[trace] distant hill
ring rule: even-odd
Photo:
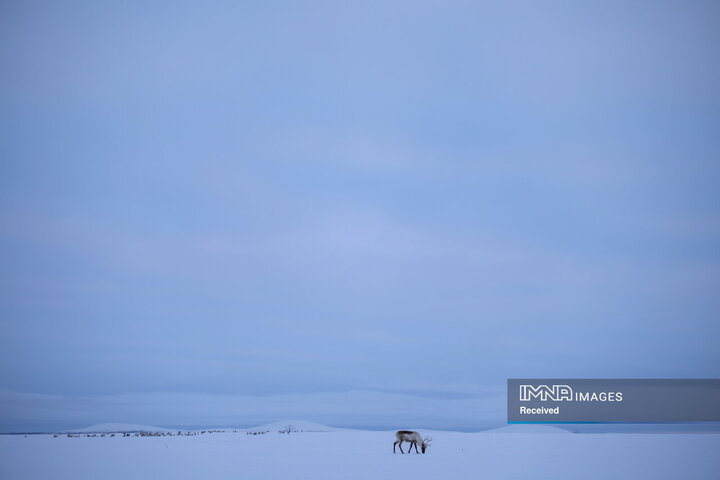
[[[173,432],[178,430],[167,429],[159,427],[143,425],[119,423],[102,423],[79,429],[68,430],[64,433],[113,433],[146,432]]]

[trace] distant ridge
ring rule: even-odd
[[[159,427],[143,425],[119,423],[102,423],[79,429],[66,430],[62,433],[124,433],[147,432],[174,432],[178,429],[168,429]]]
[[[61,433],[126,433],[149,432],[164,432],[193,431],[203,429],[211,429],[205,427],[179,428],[168,428],[146,425],[122,423],[99,423],[84,428],[65,430]],[[326,432],[346,429],[331,427],[323,424],[301,420],[283,420],[247,428],[225,427],[212,427],[217,429],[228,430],[257,431],[265,431],[276,432],[285,430],[288,426],[292,426],[292,431],[315,432]]]

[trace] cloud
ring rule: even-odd
[[[230,421],[247,419],[227,406],[234,396],[256,416],[317,414],[308,398],[327,403],[337,422],[350,422],[332,402],[358,404],[367,422],[378,422],[382,409],[363,411],[360,404],[416,403],[450,424],[454,411],[468,422],[471,397],[482,397],[510,376],[718,376],[718,300],[718,138],[715,119],[719,79],[717,7],[709,4],[525,5],[455,2],[440,4],[398,1],[370,9],[359,3],[288,4],[149,5],[141,9],[126,5],[7,3],[1,16],[0,85],[0,171],[0,388],[58,395],[59,399],[14,398],[14,412],[31,422],[31,407],[46,412],[36,418],[79,418],[72,402],[110,414],[122,397],[142,413],[141,402],[181,405],[210,402]],[[266,394],[277,410],[256,410],[248,396]],[[166,421],[204,418],[205,413],[187,408]],[[125,419],[155,424],[148,409],[146,417]]]

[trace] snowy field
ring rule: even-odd
[[[182,436],[138,437],[74,437],[46,435],[0,435],[0,478],[4,480],[25,479],[214,479],[394,479],[398,478],[449,479],[456,475],[473,479],[513,479],[544,478],[581,480],[618,478],[627,479],[720,479],[720,434],[574,434],[548,426],[541,426],[533,434],[531,426],[512,426],[481,433],[420,431],[433,437],[432,445],[426,455],[392,454],[393,432],[345,430],[319,426],[301,425],[306,430],[328,430],[320,432],[277,433],[277,425],[247,429],[251,431],[272,430],[264,435],[249,435],[243,430]]]

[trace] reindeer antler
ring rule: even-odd
[[[431,437],[427,436],[423,440],[426,445],[429,445],[432,439]]]

